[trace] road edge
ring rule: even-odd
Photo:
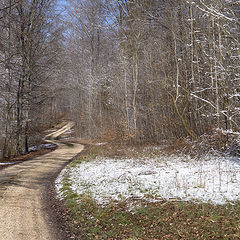
[[[63,200],[58,199],[55,185],[55,181],[58,176],[63,169],[70,163],[78,158],[89,149],[88,145],[81,144],[84,146],[84,149],[74,157],[68,161],[60,168],[54,173],[50,176],[46,176],[46,182],[42,191],[41,192],[41,199],[43,207],[44,216],[46,221],[49,225],[54,236],[53,237],[57,240],[65,240],[70,239],[77,240],[78,238],[74,234],[73,230],[75,226],[71,221],[72,214],[70,210],[66,208]]]

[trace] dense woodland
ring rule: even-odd
[[[174,1],[156,0],[71,0],[61,2],[52,0],[2,0],[0,4],[0,125],[1,147],[3,158],[29,151],[28,146],[40,130],[49,126],[61,116],[76,121],[76,136],[87,138],[104,137],[123,141],[146,142],[157,142],[167,139],[189,138],[195,140],[205,135],[220,131],[237,135],[240,129],[240,2],[236,0],[178,0]]]

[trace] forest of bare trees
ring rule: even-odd
[[[215,131],[224,131],[230,133],[240,132],[240,4],[238,0],[178,0],[174,1],[158,0],[70,0],[64,1],[64,14],[56,15],[55,0],[3,0],[0,4],[0,92],[0,119],[3,156],[28,151],[29,129],[36,130],[40,123],[51,121],[61,114],[76,121],[76,133],[81,137],[99,137],[110,136],[114,139],[157,142],[166,139],[189,138],[196,139],[205,134]]]
[[[58,43],[60,39],[59,28],[56,24],[56,20],[53,10],[54,4],[52,0],[3,0],[0,4],[0,93],[0,120],[1,148],[3,157],[9,157],[13,155],[18,155],[28,151],[30,137],[34,136],[41,118],[50,120],[46,110],[42,111],[42,107],[46,109],[43,105],[46,101],[51,80],[54,76],[55,68],[54,62],[57,61]]]
[[[101,0],[69,0],[67,22],[69,29],[66,39],[66,62],[65,69],[69,84],[71,99],[70,103],[72,116],[78,123],[79,133],[83,136],[96,136],[109,132],[123,139],[130,138],[140,141],[145,140],[157,141],[163,139],[184,137],[188,136],[195,139],[208,131],[215,129],[229,130],[234,132],[239,131],[240,83],[239,39],[240,25],[239,26],[240,10],[239,1],[216,0],[212,1],[205,0],[187,1],[183,0],[173,1],[134,0],[136,1],[120,0],[105,1]]]

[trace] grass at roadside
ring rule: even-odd
[[[190,202],[175,201],[171,202],[164,201],[156,203],[149,203],[142,201],[141,206],[133,212],[128,211],[127,202],[112,202],[106,207],[99,206],[87,193],[79,196],[71,190],[71,183],[67,174],[64,175],[62,190],[65,202],[67,207],[71,210],[72,214],[73,230],[79,239],[173,239],[240,239],[240,201],[234,205],[229,204],[216,206],[209,204],[197,204]],[[68,167],[73,167],[84,161],[90,161],[96,158],[96,156],[117,157],[123,157],[131,155],[131,157],[137,157],[142,154],[142,151],[137,151],[132,148],[127,151],[126,148],[122,149],[118,146],[104,146],[98,147],[92,147]],[[143,154],[158,154],[158,148],[156,152],[150,151]]]

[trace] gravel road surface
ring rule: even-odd
[[[42,194],[43,194],[45,185],[48,180],[48,176],[58,172],[64,167],[69,160],[73,158],[83,150],[83,146],[79,144],[72,144],[72,145],[60,143],[56,141],[51,141],[58,145],[58,148],[52,152],[29,161],[24,162],[20,164],[9,167],[0,171],[0,240],[58,240],[55,233],[53,223],[51,223],[45,215],[45,208]],[[64,126],[64,131],[58,131],[60,134],[72,127],[72,122],[68,127]],[[54,138],[60,136],[54,134]]]

